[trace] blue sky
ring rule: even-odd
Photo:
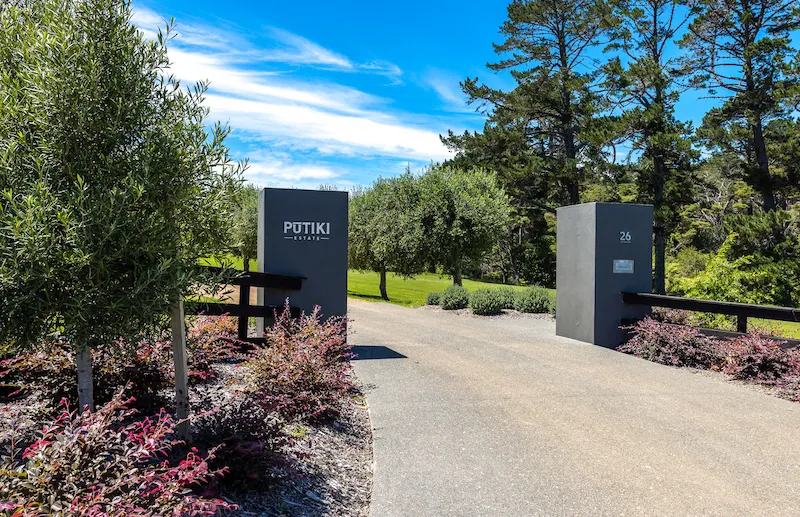
[[[493,87],[511,88],[514,84],[510,77],[487,71],[485,64],[496,59],[491,44],[499,41],[498,28],[506,18],[506,1],[449,0],[390,2],[360,1],[246,2],[139,0],[134,3],[134,21],[149,37],[172,16],[177,20],[177,36],[170,45],[171,72],[184,81],[210,80],[207,102],[213,119],[228,123],[233,130],[228,142],[236,159],[250,158],[247,180],[264,186],[314,188],[323,183],[348,188],[355,184],[368,184],[378,177],[400,174],[408,164],[414,170],[449,157],[438,136],[450,129],[459,132],[482,129],[483,117],[466,105],[458,81],[477,76]],[[708,106],[692,93],[678,107],[678,117],[699,121]]]

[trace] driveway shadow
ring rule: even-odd
[[[384,346],[379,346],[359,345],[353,347],[352,351],[356,356],[351,360],[365,360],[388,359],[402,359],[408,357]]]

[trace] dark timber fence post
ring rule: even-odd
[[[250,305],[250,284],[239,285],[239,305],[242,307],[246,307]],[[238,337],[242,340],[246,340],[248,336],[248,328],[249,318],[246,316],[240,316],[238,319]],[[246,310],[242,312],[246,315]]]
[[[742,315],[738,315],[740,316],[737,316],[737,332],[742,333],[747,333],[747,316]]]

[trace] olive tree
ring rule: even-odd
[[[232,229],[233,246],[237,255],[242,258],[244,271],[249,271],[250,260],[257,258],[258,220],[258,198],[260,189],[253,185],[244,185],[237,194],[237,204]]]
[[[420,272],[423,266],[423,239],[424,235],[419,211],[421,194],[418,180],[409,172],[401,176],[389,179],[380,178],[369,188],[356,190],[352,193],[349,209],[349,267],[356,269],[374,271],[380,274],[380,294],[383,299],[389,300],[386,284],[387,271],[391,271],[407,277]]]
[[[154,326],[169,311],[171,302],[189,291],[198,278],[195,268],[198,259],[227,249],[233,195],[238,185],[241,167],[231,162],[224,140],[228,131],[218,124],[208,131],[203,83],[185,89],[169,73],[167,50],[169,27],[154,41],[146,40],[132,23],[129,0],[23,0],[0,3],[0,264],[0,341],[21,348],[56,332],[71,342],[76,352],[80,407],[92,406],[91,349],[99,344],[131,339]]]
[[[420,214],[426,241],[427,262],[440,265],[445,273],[452,275],[454,285],[461,285],[464,262],[468,260],[479,261],[499,241],[508,225],[510,211],[508,197],[499,185],[495,174],[480,168],[466,169],[437,165],[429,169],[419,179],[422,196]]]

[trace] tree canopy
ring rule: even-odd
[[[91,347],[123,338],[134,339],[168,313],[171,302],[189,291],[196,280],[196,260],[228,249],[232,197],[238,184],[239,167],[230,160],[224,141],[228,131],[219,124],[207,131],[208,109],[202,105],[204,84],[183,87],[169,74],[168,29],[154,41],[147,41],[131,22],[131,2],[116,0],[26,0],[0,4],[0,282],[0,340],[20,347],[58,331],[77,348],[79,361],[88,359]],[[91,401],[91,384],[79,367],[81,405]]]

